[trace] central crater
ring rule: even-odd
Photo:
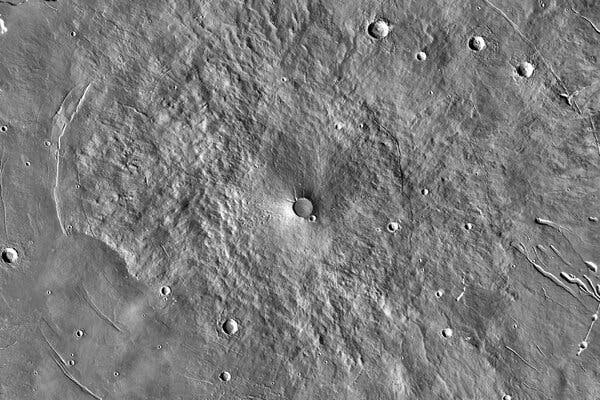
[[[303,197],[296,200],[293,205],[293,210],[296,215],[302,218],[309,218],[313,210],[313,206],[312,201],[304,197]]]

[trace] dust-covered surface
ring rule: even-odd
[[[0,274],[0,399],[599,399],[600,326],[593,326],[600,301],[597,266],[600,261],[600,143],[600,5],[593,1],[304,1],[27,1],[0,2],[0,172],[2,260]]]

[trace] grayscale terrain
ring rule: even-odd
[[[15,400],[395,399],[402,400],[600,400],[600,326],[596,325],[600,303],[600,3],[593,0],[409,0],[384,2],[349,0],[137,0],[2,0],[0,10],[0,399]]]

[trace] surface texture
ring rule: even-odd
[[[600,258],[600,163],[600,4],[590,0],[385,1],[50,1],[0,1],[0,176],[2,260],[0,274],[0,398],[7,399],[600,399],[600,327],[594,325],[600,303],[597,269]]]

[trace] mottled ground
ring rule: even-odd
[[[600,218],[600,4],[592,0],[353,1],[75,1],[0,1],[0,218],[0,245],[7,249],[0,264],[0,399],[444,399],[600,399],[600,326],[592,326],[599,306]],[[303,197],[311,202],[302,210],[293,201]],[[486,46],[472,44],[479,35]]]

